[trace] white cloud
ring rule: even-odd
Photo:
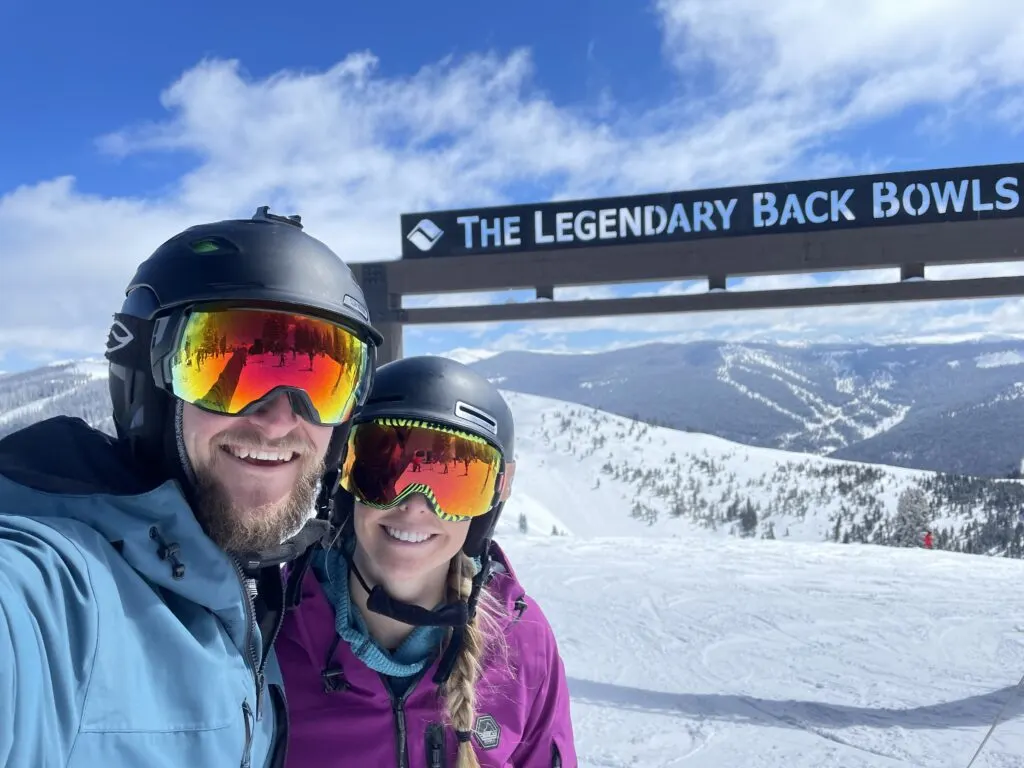
[[[914,103],[945,103],[971,90],[975,93],[1019,85],[1024,79],[1024,27],[1016,0],[987,0],[978,4],[959,0],[863,0],[857,3],[836,3],[829,0],[779,0],[768,5],[755,0],[657,0],[665,31],[666,52],[682,70],[704,62],[712,64],[732,95],[752,95],[779,99],[816,97],[819,109],[841,108],[843,112],[869,117]]]
[[[152,124],[131,126],[96,141],[99,149],[130,163],[142,153],[180,153],[191,169],[156,198],[106,198],[84,193],[70,176],[47,180],[0,195],[0,347],[12,351],[47,349],[95,353],[137,262],[173,233],[196,222],[250,213],[260,204],[302,213],[308,230],[352,261],[397,257],[399,250],[398,215],[404,211],[501,203],[523,187],[537,190],[538,200],[875,171],[896,164],[884,147],[864,146],[851,155],[835,145],[849,131],[898,114],[910,106],[928,106],[921,125],[948,125],[979,110],[1005,122],[1006,130],[1019,130],[1024,99],[1024,18],[1015,2],[952,0],[870,0],[852,5],[820,0],[662,0],[655,5],[663,22],[665,54],[678,68],[678,96],[646,114],[628,113],[605,99],[600,110],[581,112],[553,102],[539,88],[528,50],[445,59],[404,78],[383,76],[371,52],[352,53],[324,72],[283,71],[263,80],[246,77],[240,62],[208,60],[188,70],[161,95],[165,116]],[[571,343],[570,330],[624,330],[641,333],[826,335],[873,327],[883,334],[948,325],[952,317],[981,328],[985,323],[1024,329],[1024,319],[1014,303],[983,302],[968,311],[933,305],[633,318],[603,318],[530,324],[512,331],[505,343]],[[737,281],[734,287],[804,285],[807,278],[793,276]],[[559,288],[558,297],[604,297],[607,288]],[[704,290],[700,280],[645,289],[657,293]],[[434,306],[465,301],[465,296],[410,299],[409,305]],[[478,337],[494,327],[477,323],[467,329]],[[1019,266],[1002,265],[995,274],[1018,274]],[[928,276],[957,274],[957,268],[942,267]],[[717,79],[710,88],[704,79],[709,66]],[[862,281],[867,273],[829,279]]]

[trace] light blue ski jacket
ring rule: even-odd
[[[203,533],[176,482],[145,488],[122,454],[121,445],[77,420],[62,417],[35,424],[0,441],[0,768],[220,768],[225,765],[260,768],[283,765],[287,722],[279,673],[272,655],[264,663],[261,634],[238,566]]]

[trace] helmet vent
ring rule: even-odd
[[[189,248],[194,252],[198,254],[212,254],[227,251],[238,251],[235,246],[223,238],[219,237],[207,237],[189,243]]]
[[[455,415],[474,423],[485,429],[492,434],[497,435],[498,431],[497,420],[489,414],[462,401],[457,401],[454,408]]]
[[[367,405],[381,403],[391,403],[403,401],[406,398],[402,395],[383,395],[376,397],[372,397],[368,400]]]
[[[192,250],[197,253],[210,253],[219,250],[219,245],[213,240],[207,239],[194,242],[190,244]]]

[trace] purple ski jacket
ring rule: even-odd
[[[444,703],[431,679],[438,665],[436,660],[410,685],[404,696],[393,696],[385,678],[361,662],[342,639],[326,664],[336,635],[334,611],[311,569],[302,581],[301,604],[287,615],[274,648],[284,677],[290,724],[287,768],[455,768],[458,743],[453,730],[445,724]],[[577,766],[565,672],[550,625],[538,605],[524,591],[500,549],[492,544],[493,557],[500,565],[487,586],[505,609],[502,622],[508,646],[508,659],[487,657],[477,688],[477,718],[472,743],[482,768],[571,768]],[[325,675],[325,669],[340,671]]]

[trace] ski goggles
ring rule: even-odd
[[[294,409],[307,420],[320,425],[337,425],[348,420],[368,389],[372,368],[370,346],[352,329],[322,318],[284,310],[231,307],[195,306],[182,319],[179,332],[170,341],[171,347],[163,351],[161,366],[165,387],[177,398],[213,413],[239,416],[280,392],[288,392]]]
[[[499,502],[508,498],[515,462],[506,462],[496,447],[479,437],[422,421],[394,418],[355,424],[350,431],[346,456],[340,483],[343,488],[365,505],[379,509],[390,509],[415,494],[424,494],[438,518],[446,521],[459,522],[485,515]]]

